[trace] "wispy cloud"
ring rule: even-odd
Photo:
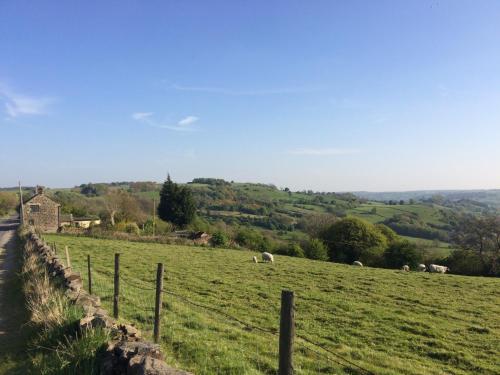
[[[321,88],[317,87],[295,87],[275,88],[267,89],[245,90],[238,90],[221,87],[188,86],[175,84],[170,87],[175,90],[184,91],[218,94],[236,96],[259,96],[270,95],[289,94],[293,94],[313,92],[321,90]]]
[[[5,112],[10,118],[26,115],[43,115],[48,113],[48,107],[55,99],[44,97],[37,97],[29,96],[15,92],[5,85],[0,84],[0,99],[3,103]]]
[[[136,120],[140,120],[145,119],[152,116],[154,114],[151,112],[137,112],[132,114],[132,118]]]
[[[181,126],[188,126],[198,121],[198,117],[194,116],[188,116],[178,122],[178,125]]]
[[[176,131],[194,131],[196,130],[192,125],[200,119],[198,117],[190,115],[180,120],[175,124],[162,123],[157,121],[153,118],[154,112],[136,112],[132,114],[132,118],[135,120],[150,126],[158,128],[171,130]]]
[[[288,151],[289,154],[296,155],[319,156],[325,156],[346,155],[355,154],[360,152],[360,150],[356,149],[331,148],[330,148],[299,148],[292,150]]]

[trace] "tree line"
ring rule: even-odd
[[[127,191],[115,186],[104,190],[95,184],[80,185],[81,192],[93,198],[79,197],[75,200],[72,192],[59,192],[55,194],[60,202],[66,199],[72,204],[63,205],[63,210],[77,212],[80,207],[91,208],[90,202],[100,208],[106,216],[105,224],[113,229],[139,234],[167,234],[176,229],[186,228],[206,231],[212,233],[212,245],[224,247],[240,247],[286,255],[334,262],[351,263],[357,260],[369,266],[377,267],[398,268],[406,264],[414,267],[423,262],[434,262],[449,266],[453,273],[473,275],[500,275],[500,218],[490,214],[449,215],[446,230],[425,225],[418,217],[407,214],[398,214],[381,224],[372,224],[359,218],[349,217],[340,217],[330,214],[312,214],[300,219],[296,225],[285,222],[281,223],[279,213],[270,212],[261,225],[270,229],[286,231],[291,234],[288,241],[280,241],[261,231],[252,228],[256,219],[248,220],[249,225],[228,225],[221,220],[210,221],[197,215],[197,203],[189,185],[175,184],[169,176],[161,187],[158,206],[154,208],[151,199],[133,195]],[[416,244],[400,237],[393,229],[401,233],[401,225],[440,234],[427,237],[448,240],[457,248],[448,257],[434,258],[425,255]],[[221,189],[227,189],[229,185],[218,180],[209,181]],[[293,236],[292,230],[294,225],[308,236]],[[151,215],[154,210],[160,219],[156,223],[154,232]],[[148,184],[134,186],[139,192],[153,187]],[[412,231],[402,232],[406,234],[416,234]],[[142,229],[136,224],[142,222]],[[208,182],[204,179],[196,182]],[[446,238],[440,236],[446,232]]]

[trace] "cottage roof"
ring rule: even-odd
[[[43,190],[41,193],[38,193],[33,196],[27,200],[24,204],[33,203],[41,203],[42,201],[49,202],[55,205],[60,206],[60,204],[47,197],[47,196],[43,194]]]

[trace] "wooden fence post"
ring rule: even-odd
[[[115,256],[115,260],[114,287],[113,310],[114,318],[117,319],[119,315],[119,264],[120,254],[116,253]]]
[[[67,267],[70,268],[71,268],[70,256],[69,253],[68,246],[65,246],[66,259],[67,263]]]
[[[294,309],[294,292],[292,291],[282,290],[281,299],[280,333],[279,336],[279,375],[293,375],[293,345],[295,332]]]
[[[89,254],[87,257],[88,275],[88,290],[89,294],[92,294],[92,282],[91,265],[91,259]]]
[[[163,280],[164,268],[162,263],[158,263],[157,269],[156,290],[155,308],[154,329],[154,342],[158,344],[160,337],[160,326],[161,316],[162,302]]]

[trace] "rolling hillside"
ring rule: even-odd
[[[211,179],[201,179],[209,183],[188,183],[194,193],[197,200],[200,215],[212,221],[221,220],[228,224],[246,224],[261,229],[284,231],[302,231],[301,225],[303,221],[307,221],[309,216],[314,215],[329,214],[341,217],[348,215],[359,217],[373,223],[380,223],[387,222],[393,219],[399,221],[401,216],[410,218],[412,226],[418,226],[425,229],[406,233],[397,225],[392,225],[393,229],[413,240],[424,239],[438,239],[446,243],[448,222],[445,214],[454,211],[450,208],[440,204],[404,201],[399,204],[389,204],[361,199],[352,194],[302,192],[293,192],[286,190],[281,190],[271,185],[244,183],[215,182]],[[158,191],[140,192],[141,196],[160,199]],[[280,233],[281,237],[286,237],[286,233]]]
[[[296,243],[307,239],[308,225],[321,215],[338,217],[353,216],[361,218],[373,223],[383,223],[412,242],[416,242],[429,259],[437,259],[447,256],[453,249],[449,245],[453,219],[458,214],[468,213],[495,212],[495,191],[472,192],[441,192],[446,195],[436,197],[429,192],[418,200],[418,192],[398,196],[393,193],[383,193],[365,196],[379,198],[399,196],[402,200],[374,201],[349,193],[328,193],[308,191],[293,192],[286,188],[279,189],[273,185],[265,184],[229,182],[224,180],[209,178],[198,178],[187,184],[193,193],[196,202],[198,215],[204,223],[194,229],[212,232],[221,230],[231,236],[242,227],[255,229],[277,246],[290,241]],[[98,215],[105,220],[109,214],[105,208],[108,192],[119,189],[128,192],[137,202],[140,212],[132,214],[140,229],[146,221],[151,220],[154,200],[158,203],[161,185],[154,182],[117,182],[108,184],[83,184],[72,189],[53,189],[47,191],[55,200],[62,204],[62,213],[78,216]],[[476,198],[482,201],[473,201],[469,198]]]
[[[69,245],[73,266],[86,278],[86,256],[91,254],[95,294],[101,295],[105,308],[112,310],[113,253],[121,252],[121,318],[135,322],[147,335],[151,330],[156,262],[164,262],[166,270],[164,288],[169,294],[165,294],[161,344],[171,362],[200,374],[274,374],[277,366],[277,336],[280,290],[290,289],[296,292],[296,332],[295,363],[297,374],[337,373],[342,374],[363,374],[361,370],[333,355],[339,355],[351,362],[376,374],[498,374],[500,370],[500,280],[493,278],[467,277],[356,267],[289,257],[277,256],[274,264],[254,264],[251,259],[256,253],[248,251],[138,243],[61,235],[46,235],[46,241],[56,243],[59,249]],[[327,350],[309,345],[307,341],[315,342]]]

